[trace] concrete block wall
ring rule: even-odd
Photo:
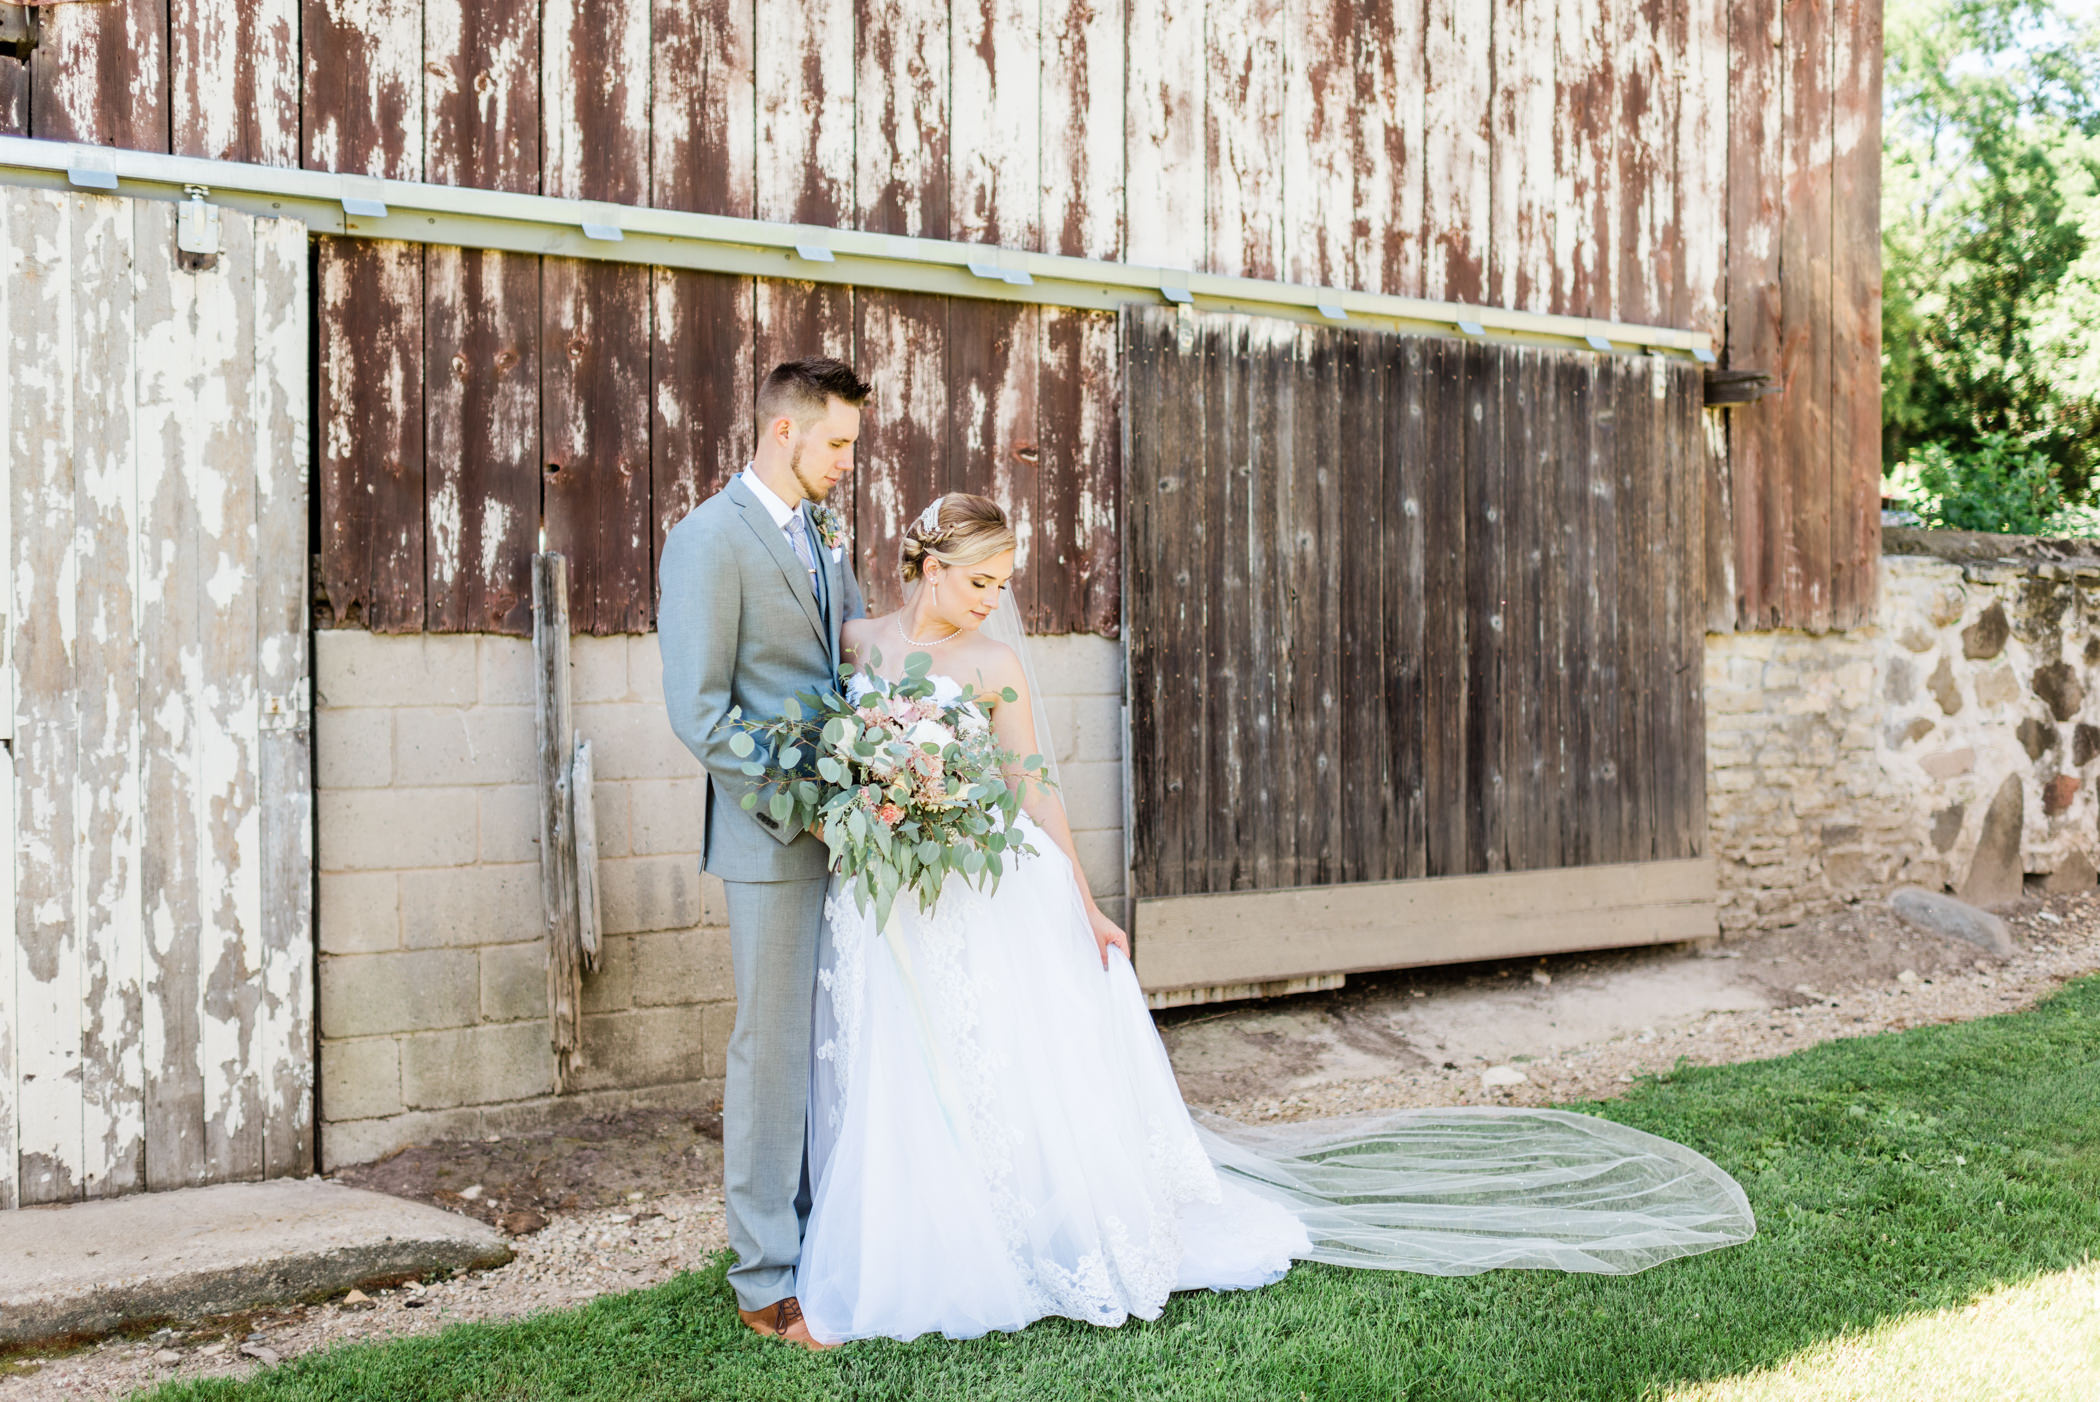
[[[548,1038],[540,906],[531,645],[522,639],[474,635],[383,635],[327,629],[316,635],[320,1121],[324,1167],[367,1160],[413,1142],[485,1135],[569,1115],[633,1106],[706,1104],[717,1097],[735,1004],[721,885],[700,872],[704,791],[699,765],[671,732],[664,711],[655,636],[574,639],[571,678],[576,727],[594,743],[604,949],[600,970],[584,977],[584,1068],[571,1092],[556,1096]],[[1082,862],[1105,905],[1123,893],[1120,645],[1094,637],[1035,639],[1035,658]]]
[[[2023,876],[2061,888],[2094,886],[2100,848],[2100,562],[1968,561],[1895,554],[1884,558],[1875,625],[1843,634],[1750,633],[1709,637],[1706,658],[1710,846],[1719,870],[1723,929],[1772,928],[1909,882],[1989,900],[2019,891]]]

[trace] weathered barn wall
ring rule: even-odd
[[[628,0],[518,8],[486,0],[118,1],[52,8],[28,75],[0,59],[0,130],[194,154],[874,230],[1705,329],[1727,346],[1724,364],[1773,371],[1785,393],[1733,414],[1712,471],[1717,624],[1821,628],[1863,621],[1871,601],[1878,466],[1878,217],[1880,6],[1877,0],[1415,0],[1397,5],[1134,0],[1053,10],[866,0]],[[378,629],[516,629],[522,558],[509,541],[546,503],[552,537],[579,559],[576,618],[600,632],[641,626],[648,551],[629,518],[666,519],[740,455],[750,365],[815,348],[852,351],[892,387],[890,455],[951,439],[956,405],[976,407],[968,472],[997,481],[1033,445],[1061,484],[1035,494],[1037,554],[1087,583],[1034,601],[1038,627],[1113,630],[1113,461],[1089,443],[1049,444],[1050,426],[1102,421],[1115,366],[1053,326],[1013,336],[1010,359],[984,361],[971,338],[1001,335],[988,317],[936,356],[917,337],[921,307],[884,303],[870,325],[852,294],[377,244],[324,250],[324,463],[375,499],[371,524],[334,502],[375,583],[338,610]],[[856,499],[861,548],[879,555],[911,503],[871,490]]]
[[[594,746],[604,944],[600,969],[584,977],[583,1069],[557,1097],[547,1011],[537,837],[531,649],[528,641],[496,636],[385,636],[349,629],[320,632],[316,641],[320,984],[320,1108],[323,1168],[364,1160],[428,1138],[483,1134],[619,1105],[700,1104],[719,1094],[723,1053],[735,1010],[721,885],[698,870],[703,833],[701,773],[664,718],[657,641],[649,636],[578,637],[570,654],[575,724]],[[1123,892],[1120,765],[1121,656],[1114,643],[1088,636],[1043,639],[1039,661],[1081,859],[1105,902]]]
[[[1868,627],[1818,635],[1794,630],[1710,637],[1706,667],[1713,852],[1720,868],[1723,929],[1771,928],[1911,882],[1995,902],[2027,875],[2082,889],[2094,885],[2100,849],[2100,558],[1958,560],[1918,555],[1885,556],[1877,613]]]
[[[1119,602],[1113,316],[1103,313],[518,257],[513,255],[322,241],[320,381],[326,406],[320,466],[322,623],[388,632],[528,632],[529,566],[540,535],[570,558],[572,620],[580,632],[644,632],[653,624],[655,563],[668,528],[750,458],[752,368],[794,354],[796,332],[753,321],[755,307],[788,326],[817,327],[800,349],[848,356],[876,382],[853,475],[837,498],[854,532],[857,567],[874,607],[895,602],[901,527],[938,493],[962,488],[994,494],[1015,516],[1023,541],[1013,593],[1036,632],[1114,632]],[[448,373],[423,382],[387,312],[391,275],[406,269],[399,315],[422,320],[422,338]],[[610,274],[639,276],[651,293],[632,309],[561,302],[568,291]],[[443,294],[417,305],[419,271]]]

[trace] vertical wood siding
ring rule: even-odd
[[[1697,368],[1649,357],[1607,357],[1207,315],[1184,351],[1175,314],[1131,310],[1123,320],[1130,385],[1128,542],[1134,892],[1145,897],[1680,858],[1699,854],[1704,826],[1703,730],[1697,682],[1702,643],[1703,497]]]
[[[310,762],[307,751],[306,235],[303,226],[224,213],[219,267],[197,273],[175,266],[173,205],[38,191],[0,192],[0,242],[9,263],[0,296],[0,367],[9,386],[0,454],[9,496],[13,754],[10,804],[17,815],[0,1024],[9,1028],[0,1201],[17,1205],[304,1171],[311,1167]]]
[[[1714,626],[1849,626],[1869,612],[1878,529],[1878,235],[1880,0],[1487,0],[1205,0],[1120,0],[1051,9],[1004,0],[818,0],[802,5],[626,0],[516,7],[480,0],[118,0],[48,10],[45,43],[27,66],[0,60],[0,131],[938,237],[1705,329],[1733,367],[1773,371],[1784,390],[1707,431]],[[666,523],[748,454],[751,367],[815,349],[856,353],[854,293],[678,272],[543,271],[535,258],[323,244],[319,339],[328,616],[374,629],[520,628],[518,533],[537,534],[542,505],[565,542],[602,541],[615,558],[577,562],[575,616],[589,627],[636,626],[630,603],[596,604],[639,581]],[[1116,376],[1099,320],[1043,310],[987,337],[1016,346],[1001,387],[1012,444],[1054,437],[1084,454],[1070,483],[1063,463],[983,465],[1029,523],[1030,564],[1094,557],[1114,514],[1114,451],[1092,429],[1115,411],[1071,397]],[[1065,584],[1031,568],[1023,600],[1042,626],[1100,626],[1115,586],[1101,565]],[[604,458],[576,439],[572,400],[641,383]],[[886,486],[864,505],[879,557],[896,525]],[[540,485],[552,448],[585,454],[552,497]],[[576,382],[563,367],[585,324],[597,357]],[[645,529],[614,528],[602,511],[640,502]],[[927,420],[919,434],[950,442],[948,422]],[[1037,432],[1016,419],[1032,393]]]

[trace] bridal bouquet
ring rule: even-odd
[[[1005,858],[1035,852],[1013,830],[1028,783],[1047,784],[1042,756],[1022,758],[1000,747],[973,688],[965,686],[957,701],[943,705],[929,676],[930,654],[910,654],[903,677],[894,683],[863,670],[867,690],[856,700],[805,693],[789,699],[781,719],[759,721],[733,708],[723,723],[733,729],[728,742],[755,786],[740,801],[750,811],[764,801],[776,823],[818,829],[829,850],[831,867],[850,881],[862,910],[872,902],[883,925],[900,891],[913,891],[923,909],[931,909],[949,873],[998,884]],[[1007,780],[1016,767],[1025,774],[1018,784]],[[1004,702],[1018,699],[1010,687],[999,694]],[[758,757],[763,740],[771,762]]]

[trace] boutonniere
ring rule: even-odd
[[[844,521],[838,512],[826,505],[812,503],[809,510],[812,523],[822,544],[829,550],[831,559],[835,564],[842,560],[845,531]]]

